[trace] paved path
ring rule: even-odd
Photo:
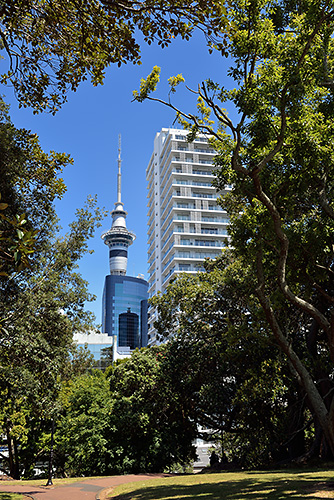
[[[145,474],[141,475],[109,476],[111,477],[83,480],[69,484],[52,486],[48,487],[42,486],[30,486],[27,484],[11,484],[11,481],[0,481],[0,492],[6,492],[20,493],[31,497],[35,500],[100,500],[102,497],[102,490],[111,488],[123,484],[131,482],[143,481],[153,477],[168,477],[168,474]]]

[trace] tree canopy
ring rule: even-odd
[[[226,88],[208,79],[197,87],[197,113],[190,114],[151,94],[158,82],[158,67],[135,94],[137,100],[149,99],[163,102],[176,110],[180,121],[190,131],[189,140],[193,139],[198,130],[207,131],[218,154],[216,160],[218,189],[227,184],[232,185],[232,192],[220,201],[230,214],[230,239],[232,256],[239,261],[249,288],[257,298],[275,340],[287,358],[297,380],[308,399],[316,427],[322,428],[324,449],[328,446],[334,454],[333,348],[333,184],[333,28],[333,4],[330,0],[291,2],[280,2],[231,0],[227,14],[226,33],[230,67],[227,74],[235,81],[235,88]],[[232,121],[225,110],[226,102],[235,107],[237,117]],[[170,80],[172,92],[183,81],[182,74]]]
[[[66,99],[67,90],[76,90],[81,82],[90,78],[93,85],[102,84],[105,76],[105,70],[111,64],[115,63],[119,66],[128,62],[140,64],[140,46],[137,39],[139,31],[148,45],[154,41],[163,47],[168,45],[177,35],[188,40],[195,26],[201,28],[211,45],[219,30],[222,19],[220,14],[224,8],[219,3],[194,0],[170,0],[166,1],[138,0],[115,1],[111,0],[65,1],[4,0],[0,8],[0,42],[8,66],[1,78],[2,83],[13,86],[20,106],[31,106],[36,113],[45,110],[55,113]]]
[[[166,292],[153,298],[152,303],[157,309],[158,316],[155,325],[161,338],[169,337],[167,354],[162,367],[165,377],[184,401],[190,401],[191,417],[197,424],[201,435],[207,441],[222,443],[222,450],[229,462],[239,466],[258,466],[281,460],[287,460],[298,457],[313,445],[312,438],[308,440],[304,429],[310,425],[310,414],[301,392],[294,386],[292,373],[284,361],[271,337],[270,332],[255,296],[249,293],[249,284],[238,261],[231,259],[227,250],[224,257],[206,264],[208,271],[191,276],[184,274],[168,285]]]
[[[114,452],[113,467],[119,472],[153,472],[162,471],[176,463],[187,464],[195,457],[192,442],[196,434],[195,424],[191,419],[190,409],[187,400],[182,398],[178,391],[166,376],[162,368],[169,350],[162,346],[134,352],[130,358],[114,368],[109,375],[111,395],[113,400],[113,409],[111,417],[111,441]]]
[[[71,372],[69,368],[71,351],[74,351],[72,334],[76,331],[84,331],[93,327],[91,313],[84,310],[85,302],[94,299],[87,291],[87,284],[76,270],[78,258],[87,250],[86,239],[91,235],[100,216],[98,212],[94,214],[94,202],[89,202],[88,206],[78,212],[78,220],[72,224],[71,230],[66,237],[57,236],[51,223],[47,232],[45,224],[41,229],[45,232],[43,242],[35,253],[33,265],[11,276],[2,278],[0,293],[1,298],[0,315],[1,320],[0,339],[0,361],[2,369],[0,376],[0,397],[1,401],[0,426],[2,433],[6,436],[9,452],[9,469],[12,476],[18,478],[21,472],[22,465],[20,454],[24,449],[28,434],[36,422],[35,418],[36,412],[44,421],[56,416],[56,402],[61,380],[68,377]]]
[[[28,130],[16,128],[9,118],[7,107],[1,98],[0,103],[1,112],[0,117],[0,191],[1,199],[0,212],[1,226],[0,249],[0,275],[9,276],[12,272],[19,271],[33,263],[33,252],[41,246],[51,220],[50,216],[54,213],[53,202],[61,198],[66,190],[63,180],[60,176],[65,166],[73,162],[69,155],[52,151],[48,154],[42,150],[37,135]]]
[[[62,378],[67,378],[71,372],[70,354],[74,349],[72,340],[74,331],[82,331],[92,327],[92,315],[84,310],[85,302],[93,299],[87,288],[87,283],[77,271],[78,261],[88,250],[87,240],[92,236],[103,215],[97,208],[95,199],[88,199],[84,208],[77,210],[76,220],[71,224],[67,235],[61,235],[54,207],[54,199],[62,197],[66,187],[59,175],[71,159],[68,155],[54,152],[46,153],[42,150],[37,136],[29,131],[15,128],[7,116],[4,104],[0,126],[0,151],[0,191],[2,195],[1,218],[0,260],[1,266],[0,289],[0,396],[1,401],[0,422],[1,433],[6,437],[9,452],[8,469],[13,477],[19,477],[22,467],[22,457],[25,453],[28,461],[26,443],[38,425],[35,414],[45,421],[56,413],[55,403]],[[76,366],[80,365],[82,356],[75,356]]]
[[[119,474],[145,472],[161,472],[177,463],[183,465],[195,457],[192,443],[196,430],[185,401],[164,377],[165,373],[162,368],[167,350],[166,345],[159,348],[136,350],[131,357],[109,366],[105,373],[96,370],[73,379],[64,384],[60,393],[61,409],[56,431],[55,464],[59,472],[74,475]]]

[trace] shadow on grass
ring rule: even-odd
[[[173,484],[161,486],[151,486],[147,488],[136,489],[129,493],[120,495],[113,497],[108,497],[112,500],[175,500],[179,499],[186,500],[191,500],[197,498],[201,500],[267,500],[306,499],[310,500],[329,499],[334,499],[334,493],[333,482],[314,482],[301,479],[295,480],[292,479],[272,481],[258,481],[250,479],[242,479],[240,480],[224,481],[212,483],[206,482],[191,485]],[[317,492],[321,492],[320,496]]]
[[[17,499],[28,500],[28,497],[24,495],[14,494],[12,493],[0,492],[0,500],[13,500],[14,498]]]
[[[15,498],[19,498],[23,500],[30,498],[35,498],[32,496],[36,493],[40,493],[40,491],[36,490],[30,490],[32,491],[16,492],[8,492],[0,491],[0,500],[12,500]]]

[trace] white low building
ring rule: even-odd
[[[100,364],[103,353],[103,349],[110,348],[114,351],[115,347],[114,337],[105,333],[89,332],[87,333],[75,333],[73,336],[73,340],[77,345],[82,347],[87,346],[88,349],[93,356],[98,365]],[[113,361],[114,359],[114,352],[113,354]]]

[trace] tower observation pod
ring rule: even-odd
[[[112,225],[110,229],[104,233],[103,233],[101,237],[109,248],[109,255],[110,275],[126,275],[128,254],[128,247],[132,244],[136,237],[134,233],[128,230],[126,226],[126,219],[127,213],[124,209],[124,205],[121,201],[121,138],[119,135],[118,160],[117,193],[117,201],[115,204],[115,209],[111,212],[112,220]]]

